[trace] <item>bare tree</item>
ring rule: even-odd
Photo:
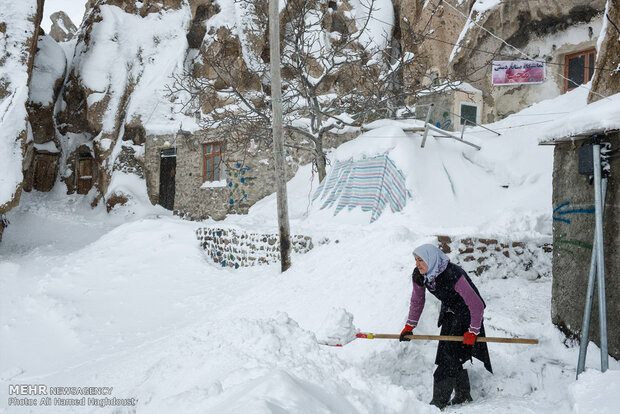
[[[422,54],[402,53],[395,42],[389,42],[393,33],[383,33],[382,38],[373,38],[371,27],[386,23],[375,20],[376,0],[361,0],[364,10],[357,13],[358,19],[347,17],[344,12],[335,10],[336,2],[323,0],[288,0],[281,14],[281,44],[283,125],[289,147],[311,151],[321,182],[326,174],[326,159],[324,149],[324,138],[330,133],[348,126],[360,126],[364,123],[394,114],[395,108],[403,108],[407,97],[414,97],[422,88],[420,81],[427,72]],[[268,23],[267,0],[235,0],[251,18],[244,34],[257,53],[243,58],[230,56],[230,37],[225,32],[208,35],[202,45],[201,64],[208,69],[205,76],[196,73],[195,67],[189,68],[174,77],[168,89],[170,96],[179,97],[185,111],[201,110],[201,127],[226,144],[226,150],[229,158],[242,158],[251,139],[271,145],[271,127],[269,61],[267,34]],[[415,34],[410,23],[405,20],[397,27],[401,31],[407,31],[414,44],[423,41],[424,36]],[[394,26],[387,24],[391,32]]]

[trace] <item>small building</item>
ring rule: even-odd
[[[620,93],[589,105],[584,109],[559,119],[550,126],[548,135],[541,145],[554,145],[553,186],[553,279],[551,313],[553,323],[569,337],[578,338],[581,333],[595,227],[594,200],[594,190],[591,176],[579,174],[579,152],[582,147],[592,143],[595,139],[601,141],[607,180],[603,232],[604,241],[608,344],[609,355],[620,360],[620,163],[620,97]],[[596,287],[592,308],[589,338],[600,346],[598,300]]]
[[[442,129],[449,131],[456,131],[460,130],[467,125],[473,125],[481,123],[481,116],[483,112],[483,102],[482,91],[473,87],[469,84],[465,82],[459,82],[452,84],[445,84],[437,87],[430,93],[420,95],[416,100],[416,119],[427,119],[428,111],[431,111],[428,121],[430,124]],[[432,103],[432,109],[429,108]]]
[[[158,204],[185,218],[192,220],[201,220],[209,217],[217,220],[224,219],[227,214],[245,214],[252,205],[261,199],[275,192],[275,164],[271,146],[251,139],[247,141],[247,146],[242,149],[230,150],[225,142],[204,130],[186,131],[180,129],[174,134],[146,134],[144,162],[148,196],[152,204]],[[301,165],[308,164],[312,159],[312,153],[286,145],[286,163],[287,181],[293,177]],[[354,134],[332,135],[326,139],[325,149],[355,137]]]

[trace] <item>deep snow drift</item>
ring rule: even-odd
[[[390,125],[369,132],[331,152],[331,161],[388,153],[407,177],[407,186],[412,195],[402,213],[386,212],[370,225],[370,212],[321,210],[308,202],[318,185],[307,165],[288,183],[291,231],[327,241],[305,255],[292,255],[293,268],[281,275],[278,264],[233,270],[213,264],[200,249],[194,232],[198,226],[231,226],[257,232],[276,232],[275,195],[258,202],[247,216],[232,216],[223,222],[183,222],[162,208],[135,204],[105,214],[103,207],[91,211],[86,196],[67,197],[60,185],[51,194],[25,193],[18,208],[8,214],[11,225],[6,229],[0,251],[0,412],[157,413],[438,413],[429,405],[436,343],[357,339],[339,349],[319,344],[329,331],[351,336],[351,326],[374,333],[400,333],[408,311],[414,248],[439,234],[506,237],[518,240],[549,240],[551,231],[551,182],[552,148],[537,146],[538,138],[556,106],[583,108],[586,95],[578,89],[490,126],[502,136],[474,128],[466,137],[482,147],[481,152],[454,141],[430,139],[424,149],[420,148],[421,137]],[[590,343],[586,372],[575,382],[578,346],[566,340],[550,322],[551,269],[548,262],[541,278],[533,280],[520,272],[499,275],[492,270],[473,278],[487,304],[485,323],[488,336],[538,337],[540,345],[491,344],[489,348],[495,374],[490,376],[477,361],[469,368],[474,402],[445,412],[482,413],[612,413],[620,403],[620,363],[611,359],[608,373],[599,373],[599,349]],[[137,398],[136,407],[9,407],[9,384],[43,384],[47,386],[114,387],[110,396],[119,399]],[[436,334],[437,302],[429,296],[416,333]]]

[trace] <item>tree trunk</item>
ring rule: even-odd
[[[316,141],[315,156],[319,179],[320,184],[326,176],[326,161],[323,149],[322,141],[322,137],[318,137],[320,138]]]
[[[282,119],[282,109],[280,65],[279,13],[278,4],[278,0],[270,0],[269,9],[269,14],[271,73],[271,85],[273,120],[273,137],[276,181],[277,187],[277,205],[280,245],[281,267],[282,272],[286,271],[291,265],[290,256],[290,233],[288,213],[286,185],[286,165],[284,157],[284,153]]]

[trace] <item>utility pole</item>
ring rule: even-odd
[[[275,164],[275,171],[277,191],[277,202],[281,265],[281,272],[285,271],[291,266],[290,257],[290,230],[288,214],[286,183],[286,169],[283,140],[281,83],[280,68],[280,37],[279,0],[270,0],[269,11],[270,62],[271,74],[272,120],[273,141]]]

